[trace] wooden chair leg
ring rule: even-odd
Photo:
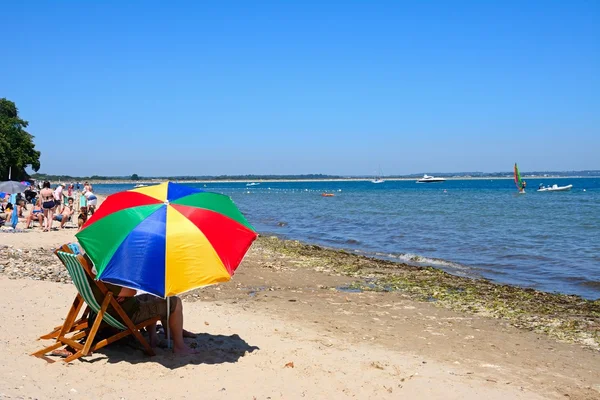
[[[58,337],[64,337],[71,329],[73,325],[81,307],[84,302],[82,297],[78,294],[69,313],[68,314],[63,326],[59,332]]]
[[[90,349],[92,345],[93,341],[103,319],[103,316],[107,308],[110,303],[113,296],[112,292],[108,292],[102,304],[97,316],[91,329],[88,337],[84,346],[82,350],[82,355],[88,355]]]
[[[48,339],[55,338],[59,336],[63,329],[67,329],[67,331],[62,333],[63,335],[69,332],[74,324],[74,319],[76,318],[83,303],[82,297],[78,293],[71,307],[63,324],[60,326],[55,327],[52,331],[44,335],[40,336],[38,340],[41,339]]]
[[[59,348],[69,344],[65,341],[73,341],[78,340],[86,336],[86,332],[79,332],[72,337],[68,339],[63,337],[61,338],[55,343],[31,354],[33,356],[37,357],[41,357],[51,351]]]
[[[114,335],[109,338],[101,340],[95,344],[91,352],[95,352],[97,350],[121,339],[132,334],[131,330],[128,329],[120,332]],[[136,330],[139,334],[139,330],[153,323],[157,322],[161,319],[157,317],[150,320],[145,321],[139,324],[135,325],[135,332]],[[146,354],[150,356],[156,355],[154,351],[142,335],[141,340],[142,338],[141,344],[144,346]]]
[[[87,328],[88,327],[88,323],[87,318],[82,318],[76,321],[75,321],[73,325],[70,330],[66,333],[70,333],[83,330]],[[58,326],[51,332],[38,338],[38,340],[45,340],[50,339],[57,338],[62,327],[63,326]]]
[[[129,331],[140,343],[144,347],[146,352],[151,355],[155,354],[151,347],[139,331],[140,328],[136,328],[136,327],[128,316],[116,301],[117,300],[113,299],[112,300],[113,307],[127,327]]]

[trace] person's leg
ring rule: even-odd
[[[63,228],[69,217],[68,216],[66,213],[63,213],[62,216],[62,218],[60,222],[60,229],[64,229]]]
[[[180,354],[196,354],[197,352],[186,345],[183,338],[183,312],[182,303],[180,299],[176,297],[172,297],[170,301],[176,301],[175,311],[169,316],[169,326],[171,335],[173,339],[173,344],[174,352]]]
[[[194,333],[186,330],[187,329],[183,329],[183,337],[186,338],[196,338],[197,336],[198,335]],[[161,319],[161,324],[164,330],[166,326],[167,328],[167,323],[166,319]]]
[[[52,229],[54,213],[54,209],[48,209],[48,215],[46,223],[47,223],[46,230],[50,231]]]
[[[152,324],[147,326],[146,329],[149,335],[149,341],[150,345],[152,348],[156,347],[158,343],[158,339],[156,331],[156,322]]]
[[[168,323],[170,336],[173,340],[173,349],[175,353],[182,354],[193,354],[198,352],[186,346],[184,341],[183,318],[183,310],[181,301],[178,297],[172,296],[169,300],[171,310]],[[167,324],[164,322],[167,318],[167,300],[146,294],[136,296],[139,302],[139,310],[134,314],[132,319],[134,323],[139,323],[148,319],[156,316],[160,317],[166,330]],[[148,328],[152,346],[153,335],[156,335],[156,326],[154,324]]]
[[[51,209],[44,208],[43,211],[43,215],[44,219],[42,227],[42,230],[45,231],[47,230],[47,220],[49,216],[50,210]]]
[[[30,225],[32,221],[34,213],[30,213],[27,218],[26,221],[25,225],[25,229],[29,229]]]

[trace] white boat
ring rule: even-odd
[[[382,178],[383,173],[382,172],[381,168],[379,168],[379,169],[376,176],[371,181],[371,183],[378,184],[383,183],[384,181]]]
[[[246,186],[255,186],[260,184],[261,183],[253,182],[249,182],[251,183],[247,183]]]
[[[557,184],[553,184],[555,185],[543,187],[541,184],[537,191],[539,192],[543,192],[562,191],[567,191],[571,190],[573,186],[572,184],[564,186],[558,186]]]
[[[422,178],[416,181],[416,183],[432,183],[443,182],[447,179],[443,178],[430,176],[426,174]]]
[[[141,184],[137,184],[133,187],[135,188],[139,188],[148,186],[145,184],[143,184],[139,183]]]

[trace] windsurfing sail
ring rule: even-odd
[[[522,185],[522,181],[518,168],[517,164],[515,162],[514,169],[514,179],[518,190],[520,191],[523,189]]]

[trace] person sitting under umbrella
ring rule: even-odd
[[[131,318],[134,324],[137,324],[153,317],[160,317],[163,327],[167,328],[167,300],[148,294],[144,294],[138,295],[136,290],[106,283],[106,287],[113,292],[118,301],[126,312]],[[196,354],[199,352],[191,348],[184,342],[184,337],[195,338],[196,335],[183,329],[183,307],[181,299],[175,295],[169,298],[170,308],[168,318],[168,325],[173,342],[173,349],[176,354]],[[156,324],[152,324],[147,327],[150,345],[155,348],[158,343],[158,339],[156,331]]]
[[[168,324],[173,342],[173,349],[176,354],[197,354],[198,352],[185,344],[183,337],[195,338],[196,335],[183,329],[183,307],[181,299],[176,296],[169,297],[170,309],[167,315],[167,300],[148,294],[144,294],[138,295],[136,290],[104,282],[108,290],[111,291],[125,312],[131,319],[134,325],[154,317],[160,317],[164,328],[167,327],[167,317],[168,315]],[[156,324],[152,324],[147,327],[150,345],[155,348],[158,344],[158,339],[156,331]],[[92,290],[95,298],[102,300],[103,296],[97,285],[91,285]],[[110,315],[117,315],[110,305],[107,310]]]

